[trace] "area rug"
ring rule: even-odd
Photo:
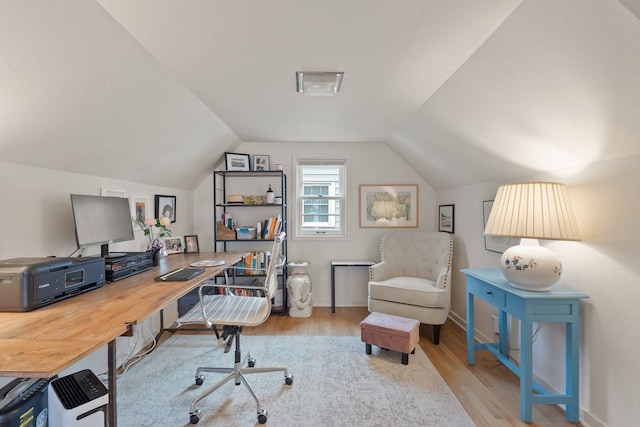
[[[365,344],[356,336],[264,336],[242,335],[241,350],[256,359],[256,366],[285,366],[294,377],[293,385],[285,385],[282,373],[251,374],[246,377],[268,413],[267,426],[299,427],[386,426],[403,427],[422,426],[460,427],[475,426],[449,388],[420,348],[410,356],[408,365],[402,365],[400,353],[374,348],[371,355],[365,354]],[[191,400],[222,376],[218,374],[206,374],[202,387],[195,385],[194,377],[197,366],[231,366],[233,362],[233,348],[227,355],[215,342],[214,337],[199,335],[174,335],[127,372],[117,383],[117,405],[118,425],[125,427],[191,426],[189,414]],[[236,386],[231,381],[197,404],[202,413],[198,426],[258,426],[255,401],[244,386]]]

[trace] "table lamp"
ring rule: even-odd
[[[501,258],[501,270],[514,288],[534,291],[548,291],[560,278],[562,267],[560,260],[552,251],[539,245],[537,239],[577,241],[581,239],[571,205],[564,184],[547,182],[527,182],[507,185],[499,187],[484,231],[484,235],[504,237],[521,237],[520,244],[506,249]]]

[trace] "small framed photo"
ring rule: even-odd
[[[455,205],[440,205],[439,208],[438,226],[438,230],[442,232],[454,233],[454,209]]]
[[[225,152],[225,163],[227,171],[250,171],[250,154],[245,154]]]
[[[269,159],[269,155],[254,155],[253,158],[253,170],[256,171],[268,171],[270,170]]]
[[[165,217],[170,219],[171,223],[176,222],[176,196],[160,195],[155,195],[155,217],[158,219]]]
[[[199,249],[198,236],[196,235],[186,235],[184,236],[185,246],[185,253],[200,253]]]
[[[170,237],[162,239],[164,246],[166,249],[166,253],[169,254],[184,253],[185,249],[183,237],[177,237],[173,236],[175,237]]]
[[[145,196],[131,196],[131,203],[130,203],[134,220],[144,222],[145,219],[150,217],[149,207],[149,197]]]

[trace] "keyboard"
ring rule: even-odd
[[[206,271],[206,269],[202,268],[179,268],[167,273],[162,275],[155,278],[156,281],[186,281],[192,279]]]

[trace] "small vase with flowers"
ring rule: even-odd
[[[171,237],[171,231],[168,227],[171,222],[169,218],[161,217],[163,218],[147,218],[143,221],[137,220],[135,221],[149,241],[148,251],[153,253],[153,265],[155,266],[159,265],[159,259],[164,246],[162,239],[166,237]]]

